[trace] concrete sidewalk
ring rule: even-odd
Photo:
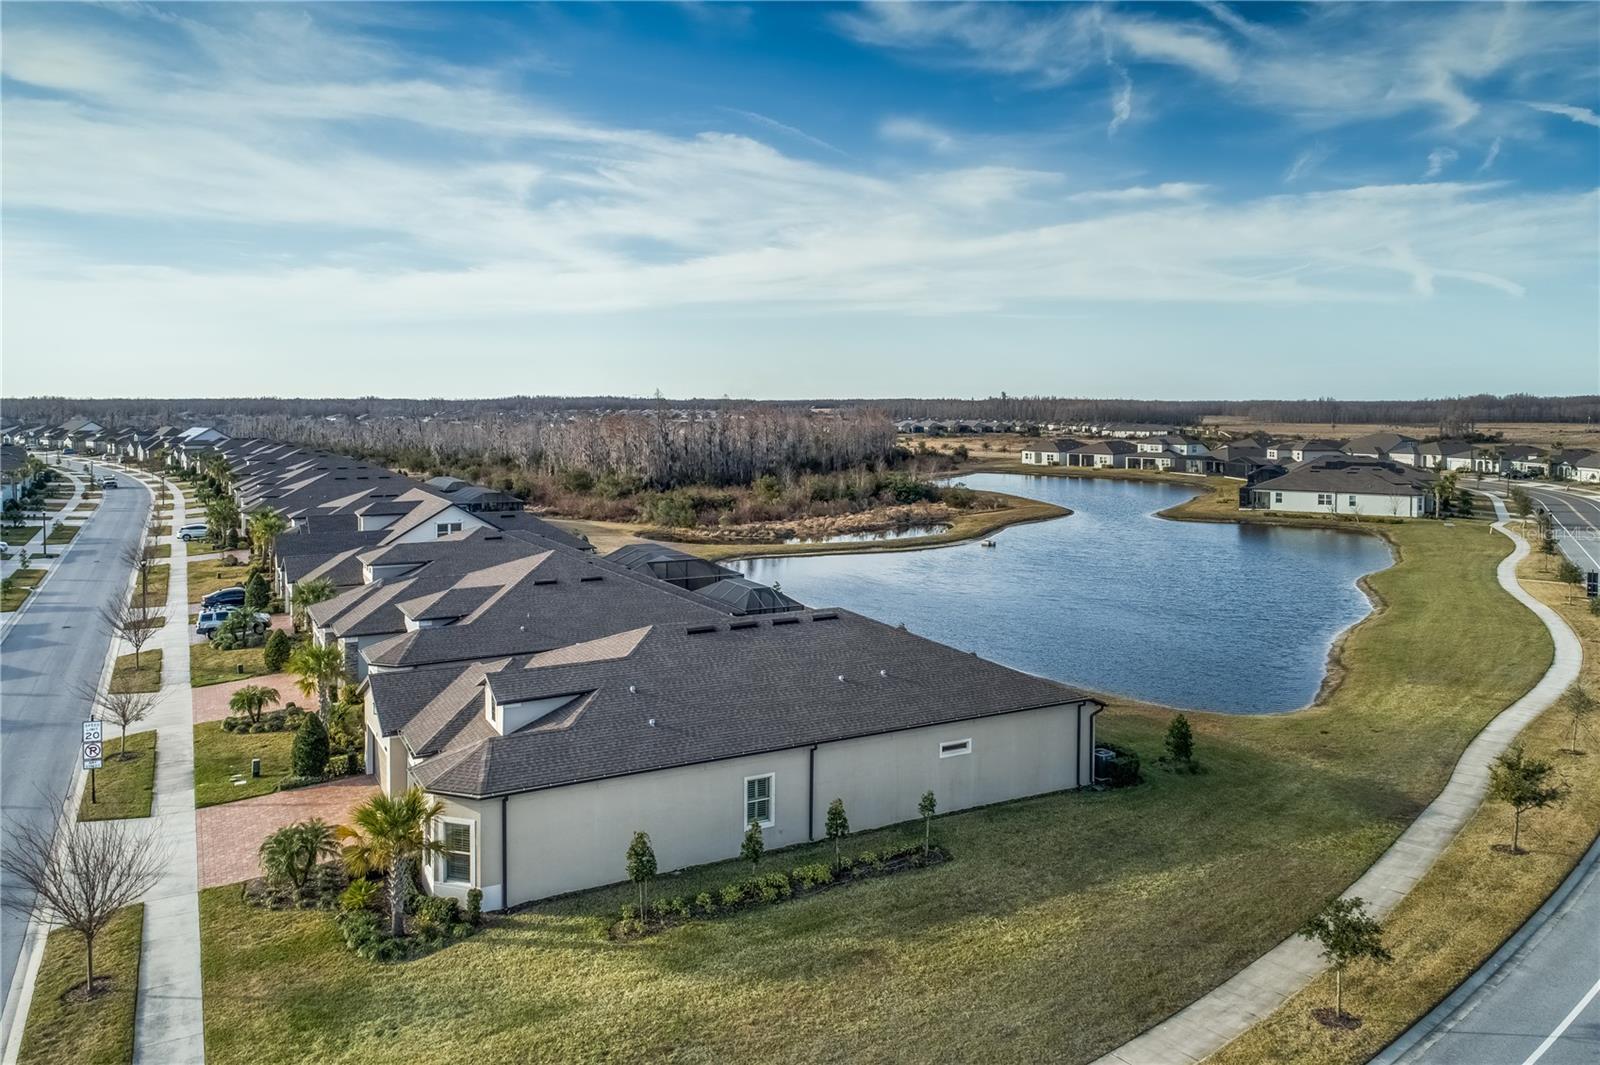
[[[152,813],[158,838],[167,849],[166,868],[159,884],[146,897],[133,1056],[134,1065],[196,1065],[204,1061],[193,740],[193,718],[187,612],[187,557],[171,534],[187,520],[181,490],[173,489],[175,502],[167,539],[175,546],[171,557],[165,625],[157,642],[164,655],[161,695],[148,723],[159,731],[157,766]]]
[[[1541,713],[1555,702],[1578,677],[1582,659],[1581,643],[1558,614],[1523,591],[1516,579],[1516,566],[1530,551],[1528,544],[1510,528],[1506,508],[1498,499],[1492,499],[1499,519],[1493,527],[1513,540],[1515,549],[1496,569],[1500,586],[1539,617],[1549,631],[1556,649],[1551,667],[1532,689],[1493,719],[1465,749],[1444,789],[1390,848],[1343,895],[1363,897],[1374,915],[1384,917],[1416,884],[1476,810],[1487,789],[1490,763]],[[1314,943],[1298,937],[1287,939],[1214,990],[1100,1059],[1094,1065],[1188,1065],[1208,1057],[1278,1008],[1326,968]]]

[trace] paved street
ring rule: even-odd
[[[109,636],[97,618],[98,609],[127,585],[128,569],[117,558],[122,546],[140,536],[150,503],[150,492],[125,475],[119,489],[105,492],[102,504],[40,590],[31,595],[23,611],[0,637],[0,807],[7,826],[43,822],[51,815],[42,797],[63,795],[76,770],[82,722],[90,710],[72,690],[79,682],[94,683],[99,679],[109,647]],[[8,911],[0,919],[0,989],[9,994],[27,919]]]
[[[1600,1059],[1600,890],[1600,847],[1597,843],[1546,908],[1531,921],[1521,942],[1514,941],[1489,961],[1471,983],[1417,1025],[1395,1047],[1405,1052],[1380,1055],[1374,1065],[1588,1065]]]

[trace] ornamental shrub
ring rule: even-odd
[[[470,888],[467,893],[467,904],[466,917],[472,926],[478,926],[481,922],[483,892],[478,888]]]
[[[323,775],[329,756],[328,735],[319,717],[307,714],[295,734],[291,754],[292,774],[297,777],[319,777]]]
[[[340,906],[345,912],[375,910],[383,893],[382,887],[378,882],[363,878],[359,878],[351,881],[340,896]]]
[[[264,649],[263,656],[266,669],[272,673],[282,672],[292,651],[292,643],[286,632],[275,628],[268,636]]]

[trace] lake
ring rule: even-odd
[[[810,606],[847,608],[1007,665],[1078,686],[1181,707],[1241,713],[1284,712],[1310,703],[1324,679],[1328,650],[1338,634],[1367,615],[1371,606],[1356,581],[1392,563],[1390,549],[1377,537],[1330,530],[1168,521],[1153,514],[1192,497],[1194,489],[1170,483],[982,473],[961,479],[969,486],[1052,502],[1075,511],[1070,517],[1002,530],[991,549],[974,543],[916,551],[754,559],[730,563],[755,580],[773,585]]]

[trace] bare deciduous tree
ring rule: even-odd
[[[134,669],[140,669],[139,656],[143,648],[154,636],[160,626],[160,615],[141,596],[138,602],[125,602],[114,600],[100,611],[101,619],[114,636],[123,640],[131,647],[134,655]]]
[[[156,564],[156,547],[153,536],[128,542],[118,552],[119,561],[135,570],[138,576],[139,596],[141,603],[148,603],[148,586],[151,569]]]
[[[4,907],[23,914],[37,912],[48,922],[71,929],[83,938],[87,961],[84,997],[94,997],[94,951],[96,938],[120,909],[136,901],[157,884],[166,857],[150,830],[138,830],[128,821],[78,822],[64,802],[56,801],[53,808],[62,811],[52,825],[13,824],[8,831],[9,839],[0,858],[0,869],[5,875]]]
[[[100,718],[118,725],[120,729],[118,758],[124,753],[126,729],[130,726],[146,719],[159,698],[158,693],[101,691],[91,686],[85,685],[80,687],[78,694],[96,709]]]

